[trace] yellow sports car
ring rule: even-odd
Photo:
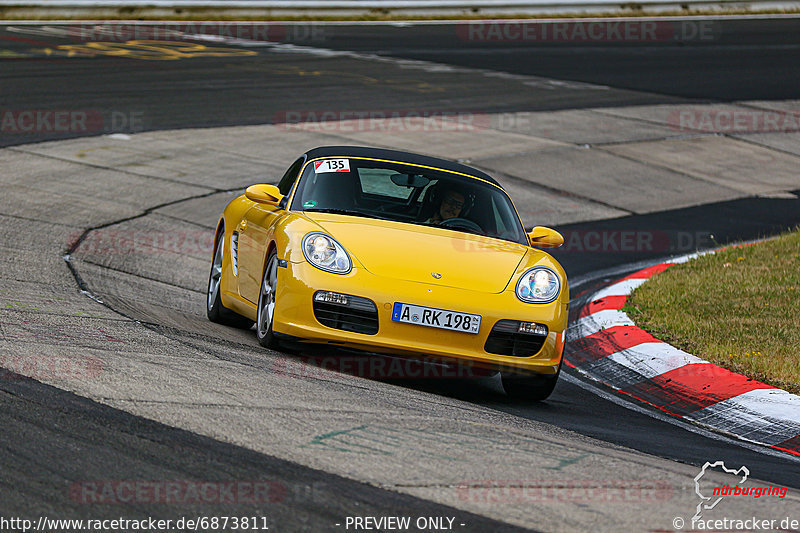
[[[527,235],[515,207],[503,188],[487,174],[462,164],[404,152],[374,148],[341,146],[316,148],[305,153],[291,165],[277,185],[255,184],[227,205],[218,224],[207,296],[207,315],[211,321],[249,328],[255,321],[257,337],[263,346],[274,347],[282,341],[325,344],[376,353],[455,362],[500,372],[507,394],[539,401],[550,395],[559,376],[565,340],[569,294],[565,272],[556,260],[537,248],[561,246],[562,235],[546,227],[536,227]]]

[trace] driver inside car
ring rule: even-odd
[[[446,190],[443,195],[439,207],[429,219],[424,222],[437,224],[450,219],[459,218],[465,205],[466,197],[461,193],[454,190]]]

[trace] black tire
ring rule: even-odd
[[[224,306],[221,301],[220,289],[222,278],[222,260],[224,249],[224,228],[222,228],[218,239],[215,244],[215,248],[209,279],[207,291],[207,316],[210,321],[225,325],[243,329],[248,329],[252,327],[253,321],[240,315]]]
[[[258,340],[261,345],[265,347],[274,349],[278,348],[278,342],[273,332],[273,327],[274,312],[276,304],[277,276],[278,269],[277,254],[274,248],[268,255],[261,283],[259,289],[259,297],[257,307],[256,331]]]
[[[531,401],[542,401],[547,399],[552,393],[557,383],[561,368],[560,367],[555,375],[544,375],[522,374],[507,372],[501,372],[501,381],[508,397],[516,400]]]

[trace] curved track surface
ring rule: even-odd
[[[266,514],[276,530],[335,530],[348,515],[455,516],[469,531],[499,530],[499,521],[548,530],[627,527],[637,530],[667,528],[675,515],[692,516],[694,467],[712,459],[747,465],[755,478],[798,488],[797,461],[669,422],[572,375],[561,382],[551,400],[538,406],[508,403],[495,381],[369,380],[319,369],[300,358],[259,350],[251,333],[215,327],[201,316],[208,252],[206,239],[222,205],[259,175],[272,182],[296,154],[314,144],[366,142],[455,155],[497,174],[514,195],[527,222],[542,221],[580,236],[592,231],[664,233],[671,246],[634,250],[573,248],[557,255],[572,276],[575,296],[635,261],[650,261],[673,251],[678,238],[695,247],[771,234],[800,222],[796,177],[797,134],[785,131],[720,135],[690,132],[708,165],[669,165],[653,154],[687,148],[665,113],[702,105],[757,114],[796,109],[797,58],[795,19],[778,22],[759,21],[724,27],[726,39],[688,48],[676,44],[608,46],[464,43],[435,25],[383,30],[336,27],[301,51],[283,44],[223,43],[224,56],[151,61],[129,57],[69,57],[70,37],[19,25],[4,30],[3,107],[16,121],[25,110],[71,110],[99,117],[94,129],[3,131],[2,138],[2,157],[7,195],[2,205],[5,286],[3,320],[4,374],[2,388],[5,461],[3,514],[69,516]],[[270,126],[137,134],[131,137],[83,139],[31,145],[31,141],[116,132],[279,122],[290,113],[328,110],[338,118],[353,110],[471,111],[487,124],[452,137],[438,131],[363,131],[332,122],[326,128]],[[274,492],[262,502],[155,504],[151,501],[93,503],[90,484],[122,480],[269,481]],[[554,495],[522,498],[468,488],[491,480],[552,488],[565,482],[607,487],[659,481],[670,490],[644,500]],[[757,57],[767,82],[753,85],[747,60],[726,62],[707,84],[697,82],[699,73],[745,49]],[[760,181],[714,163],[719,156],[758,162],[767,177]],[[795,497],[735,511],[781,516],[798,507]],[[559,163],[584,157],[593,174],[580,179]],[[687,80],[668,86],[653,80],[659,72],[677,72]],[[600,53],[617,59],[591,73],[585,67]],[[529,180],[523,170],[534,155],[543,169]],[[77,292],[76,283],[103,301],[102,305]],[[59,256],[73,251],[69,270]]]
[[[2,106],[14,109],[92,109],[102,114],[121,113],[115,125],[108,119],[100,130],[127,131],[283,122],[288,110],[468,110],[486,112],[510,112],[697,102],[794,99],[800,82],[800,17],[752,19],[726,18],[630,22],[630,39],[615,25],[593,34],[588,22],[576,23],[544,42],[536,35],[554,35],[535,28],[527,40],[512,23],[495,30],[480,26],[471,32],[469,24],[273,24],[260,31],[212,25],[205,31],[244,37],[273,36],[279,47],[246,40],[215,57],[184,55],[193,61],[175,60],[175,51],[152,54],[154,61],[138,61],[99,54],[89,61],[78,60],[81,50],[72,48],[89,40],[116,44],[135,37],[181,40],[144,24],[137,34],[129,24],[103,32],[93,23],[34,25],[10,23],[0,28],[0,57],[4,58]],[[347,61],[347,55],[290,53],[293,46],[398,58],[400,63]],[[64,136],[59,132],[39,132],[23,135],[2,135],[2,146]],[[524,91],[502,82],[508,75],[529,76]],[[413,68],[412,60],[423,60],[450,68]],[[497,83],[488,88],[483,70],[506,73],[506,77],[488,77]],[[609,35],[608,39],[580,39],[582,35]],[[198,42],[215,47],[225,43],[205,40]],[[186,34],[197,26],[177,25]],[[258,55],[238,56],[247,47]],[[475,78],[481,79],[480,89],[473,89]],[[658,24],[649,32],[644,24]]]

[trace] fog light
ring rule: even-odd
[[[535,323],[527,322],[520,322],[518,328],[518,333],[534,334],[532,335],[546,336],[548,333],[548,328],[544,325]]]
[[[348,303],[348,297],[345,295],[337,293],[324,291],[320,291],[314,294],[314,300],[319,302],[334,303],[332,304],[347,305]]]

